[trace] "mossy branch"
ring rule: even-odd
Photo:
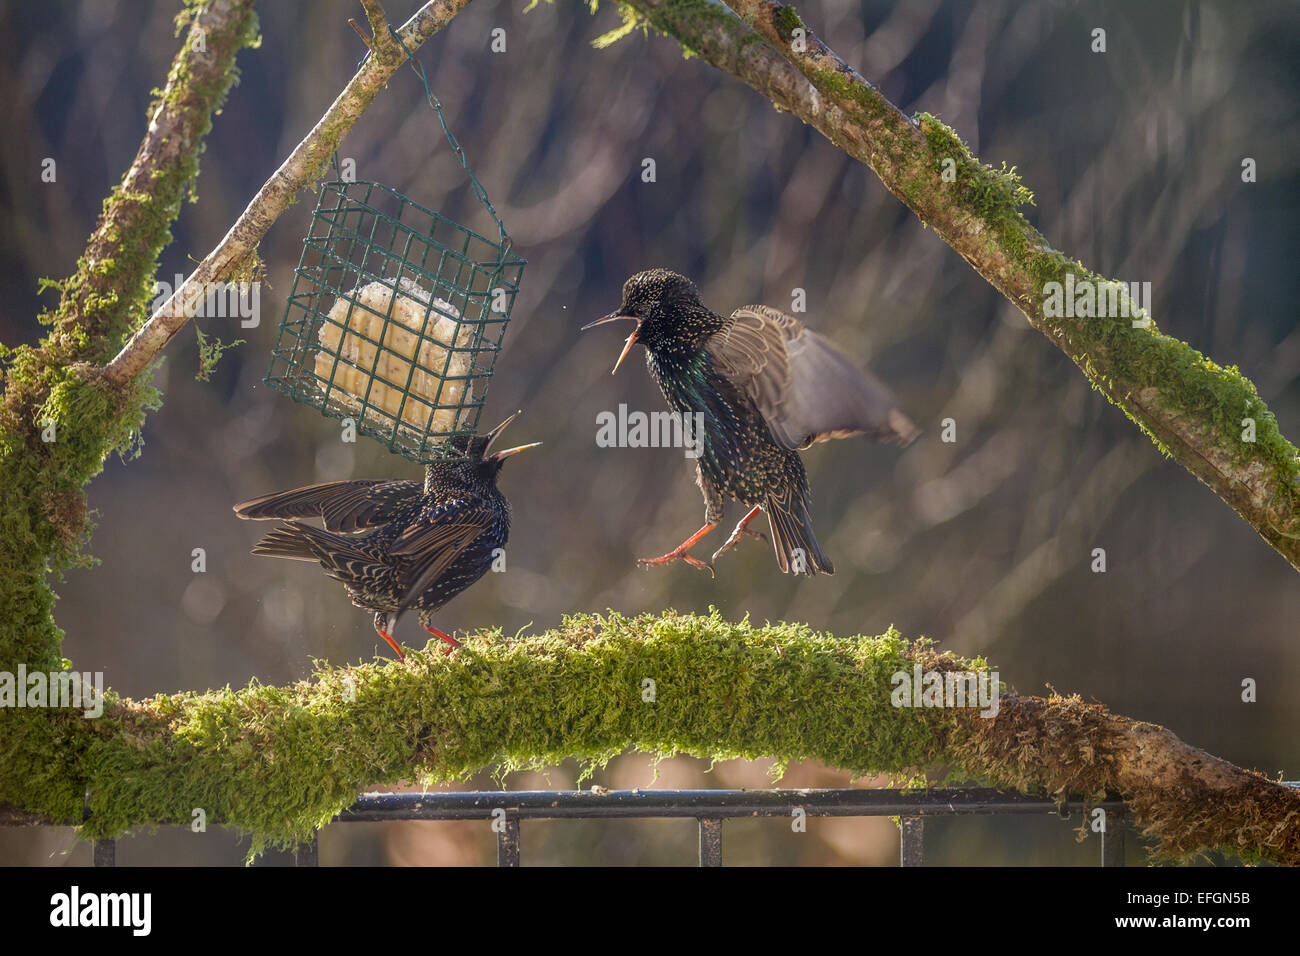
[[[94,375],[94,366],[115,353],[130,330],[143,319],[153,296],[158,255],[170,239],[170,227],[187,195],[192,197],[199,157],[217,111],[235,80],[237,52],[258,42],[258,27],[251,0],[212,0],[188,6],[177,19],[177,32],[185,35],[166,82],[150,109],[148,128],[133,162],[108,199],[75,273],[66,280],[47,284],[61,291],[59,305],[41,318],[53,327],[38,345],[0,351],[0,484],[5,490],[0,519],[0,659],[7,668],[21,662],[47,669],[59,666],[61,634],[50,615],[54,597],[45,580],[50,570],[86,562],[79,549],[88,529],[84,488],[111,452],[134,448],[146,409],[157,406],[157,393],[144,382],[107,383]]]
[[[733,12],[714,0],[626,0],[623,6],[700,58],[730,73],[822,133],[847,154],[871,166],[883,184],[1026,316],[1029,322],[1078,365],[1096,389],[1134,421],[1155,444],[1212,489],[1296,568],[1300,571],[1300,460],[1253,384],[1234,367],[1220,367],[1183,341],[1159,332],[1153,321],[1135,328],[1131,318],[1067,317],[1048,314],[1048,283],[1090,283],[1100,292],[1115,284],[1053,248],[1018,210],[1030,198],[1013,171],[982,165],[953,130],[928,113],[909,119],[808,29],[793,8],[767,0],[727,0]]]
[[[502,771],[549,766],[574,756],[596,767],[629,747],[664,756],[679,753],[715,758],[812,759],[857,775],[890,774],[911,780],[918,772],[947,765],[954,774],[1060,798],[1099,800],[1111,793],[1127,799],[1139,826],[1164,853],[1181,856],[1211,849],[1300,864],[1300,793],[1187,746],[1166,729],[1115,715],[1077,698],[1002,696],[995,718],[971,708],[895,707],[890,699],[899,671],[988,671],[988,663],[939,653],[927,642],[908,643],[894,631],[875,637],[835,638],[791,623],[761,627],[666,611],[662,616],[576,616],[538,637],[513,638],[481,631],[449,658],[436,647],[408,654],[407,664],[320,665],[313,679],[282,688],[255,683],[243,689],[110,700],[99,720],[57,711],[55,748],[34,755],[37,765],[57,768],[38,783],[24,783],[24,767],[0,768],[0,798],[72,825],[81,823],[83,794],[89,793],[91,815],[83,836],[115,837],[133,826],[190,822],[194,808],[203,808],[209,820],[252,831],[255,848],[304,840],[374,783],[451,781],[489,767]]]
[[[189,5],[177,19],[177,33],[185,35],[165,84],[150,107],[149,124],[133,162],[105,202],[101,217],[73,276],[61,284],[62,295],[58,307],[49,318],[55,328],[45,347],[62,346],[59,357],[64,363],[105,361],[119,348],[126,335],[143,319],[145,306],[152,298],[158,255],[171,239],[170,228],[186,198],[193,200],[203,143],[212,129],[212,120],[237,78],[236,55],[243,49],[259,46],[258,22],[251,0],[214,0]]]

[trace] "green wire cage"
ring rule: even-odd
[[[354,420],[358,430],[412,461],[426,462],[456,455],[448,441],[456,435],[474,435],[526,261],[512,253],[510,239],[449,129],[425,78],[426,94],[478,197],[500,230],[496,242],[416,203],[394,189],[375,182],[334,180],[322,184],[264,382],[274,389],[333,418]]]

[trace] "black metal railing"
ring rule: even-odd
[[[791,817],[800,809],[809,817],[900,817],[900,865],[922,866],[926,816],[1058,814],[1101,808],[1106,811],[1100,861],[1103,866],[1124,865],[1124,804],[1116,799],[1088,805],[1075,800],[1059,806],[1053,799],[987,789],[932,789],[924,790],[870,789],[501,791],[453,793],[367,793],[337,818],[338,822],[401,820],[492,820],[498,839],[498,866],[520,866],[520,823],[527,819],[695,818],[698,825],[699,866],[722,866],[724,820],[751,817]],[[294,854],[297,865],[316,865],[316,845],[314,841]]]
[[[1125,849],[1125,805],[1117,799],[1093,803],[1071,801],[1059,804],[1051,798],[981,788],[875,789],[675,790],[607,790],[596,788],[583,791],[488,791],[420,793],[366,793],[334,819],[336,823],[412,820],[490,820],[497,837],[499,866],[520,866],[520,829],[523,820],[574,819],[694,818],[698,823],[699,866],[722,866],[724,820],[754,817],[793,817],[800,809],[807,817],[897,817],[900,821],[900,865],[910,867],[924,864],[925,819],[937,816],[1005,815],[1043,815],[1064,816],[1102,808],[1105,813],[1100,842],[1100,865],[1123,866]],[[94,840],[93,866],[115,867],[116,840]],[[0,825],[52,825],[50,820],[19,812],[0,812]],[[295,866],[317,866],[318,845],[315,837],[293,852]]]

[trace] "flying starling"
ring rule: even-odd
[[[511,507],[495,483],[506,458],[541,443],[518,446],[489,455],[489,449],[517,412],[486,435],[450,439],[458,456],[426,465],[425,481],[368,479],[327,482],[264,496],[233,506],[237,516],[252,520],[323,518],[324,529],[291,519],[263,537],[251,553],[320,563],[326,574],[344,584],[354,605],[374,611],[374,629],[404,661],[404,654],[392,636],[398,617],[410,608],[418,609],[421,626],[448,644],[447,652],[460,643],[432,625],[432,614],[484,575],[507,542]]]
[[[644,567],[681,560],[712,573],[712,562],[747,534],[763,536],[747,527],[761,510],[767,513],[776,557],[782,572],[833,574],[834,568],[817,543],[811,524],[807,476],[798,451],[822,440],[865,434],[877,440],[910,443],[919,433],[881,382],[853,365],[831,342],[782,311],[762,305],[744,306],[725,318],[707,309],[690,279],[662,268],[634,274],[624,285],[620,309],[587,325],[584,329],[625,318],[637,322],[614,367],[615,372],[635,343],[647,347],[647,366],[672,410],[684,416],[702,412],[702,452],[696,460],[697,477],[706,505],[705,524],[676,549],[657,558],[639,560]],[[687,552],[723,520],[725,500],[734,499],[750,508],[727,540],[707,564]]]

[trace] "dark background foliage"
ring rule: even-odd
[[[1153,446],[1002,298],[883,189],[870,171],[736,81],[641,31],[600,52],[590,42],[620,22],[613,8],[477,0],[420,53],[452,126],[529,264],[482,424],[525,409],[510,437],[546,445],[509,463],[502,484],[516,506],[507,574],[491,575],[441,613],[441,628],[546,628],[568,610],[722,610],[727,616],[804,621],[837,633],[877,633],[891,624],[965,654],[985,654],[1019,692],[1079,692],[1241,764],[1296,779],[1300,597],[1294,572],[1221,502]],[[799,9],[807,24],[905,111],[930,110],[956,128],[985,162],[1015,164],[1038,200],[1029,217],[1056,246],[1110,277],[1152,283],[1159,326],[1252,378],[1292,439],[1300,433],[1296,83],[1300,10],[1293,3],[1062,3],[813,0]],[[206,334],[250,340],[224,357],[210,383],[198,383],[195,332],[182,331],[157,376],[166,404],[147,421],[142,459],[111,463],[90,489],[98,569],[71,572],[58,587],[66,656],[128,695],[304,678],[314,657],[358,660],[378,644],[363,613],[312,567],[249,556],[260,529],[234,519],[230,504],[273,489],[349,476],[418,475],[369,440],[343,445],[336,425],[260,383],[314,198],[306,192],[261,245],[269,276],[258,329],[206,319]],[[717,312],[757,300],[788,308],[795,288],[807,290],[808,320],[888,381],[926,434],[907,451],[843,440],[807,452],[818,534],[840,573],[810,581],[780,576],[766,547],[749,541],[720,563],[716,582],[682,565],[640,572],[633,559],[664,552],[697,526],[703,510],[689,464],[676,451],[596,448],[595,417],[602,409],[663,407],[638,358],[610,378],[620,334],[576,329],[614,307],[627,274],[659,264],[692,274]],[[108,191],[135,154],[149,101],[175,51],[173,2],[10,3],[0,33],[1,341],[32,342],[39,335],[37,277],[69,274]],[[240,55],[241,78],[208,140],[196,203],[185,207],[159,273],[168,281],[202,257],[341,88],[364,50],[344,20],[362,15],[352,2],[262,4],[263,48]],[[361,178],[380,180],[481,230],[487,228],[411,72],[400,72],[343,145]],[[778,820],[728,824],[731,862],[887,862],[897,851],[889,821],[812,821],[805,836]],[[525,859],[552,862],[688,862],[694,837],[690,822],[528,824]],[[1098,851],[1057,820],[958,820],[930,825],[929,861],[1084,864]],[[321,841],[324,863],[482,862],[492,855],[492,835],[480,823],[333,827]],[[766,766],[677,759],[660,764],[628,754],[595,776],[605,786],[766,786]],[[230,834],[164,831],[122,845],[120,862],[237,862],[242,852]],[[85,858],[69,833],[0,832],[0,860],[59,863]],[[797,763],[785,786],[844,786],[844,774]],[[573,786],[575,767],[507,779],[517,788]],[[1259,703],[1240,702],[1244,677],[1259,681]],[[57,159],[57,183],[39,181],[42,158]],[[1241,183],[1242,158],[1257,160],[1259,182]],[[958,442],[940,443],[940,421],[956,420]],[[1107,53],[1090,52],[1093,28],[1107,30]],[[190,571],[194,547],[207,549],[207,573]],[[506,29],[507,52],[489,51],[494,27]],[[657,183],[640,181],[643,158],[656,159]],[[1106,548],[1107,573],[1089,570],[1096,547]],[[412,618],[398,635],[417,645],[423,637]],[[415,6],[389,3],[394,22]]]

